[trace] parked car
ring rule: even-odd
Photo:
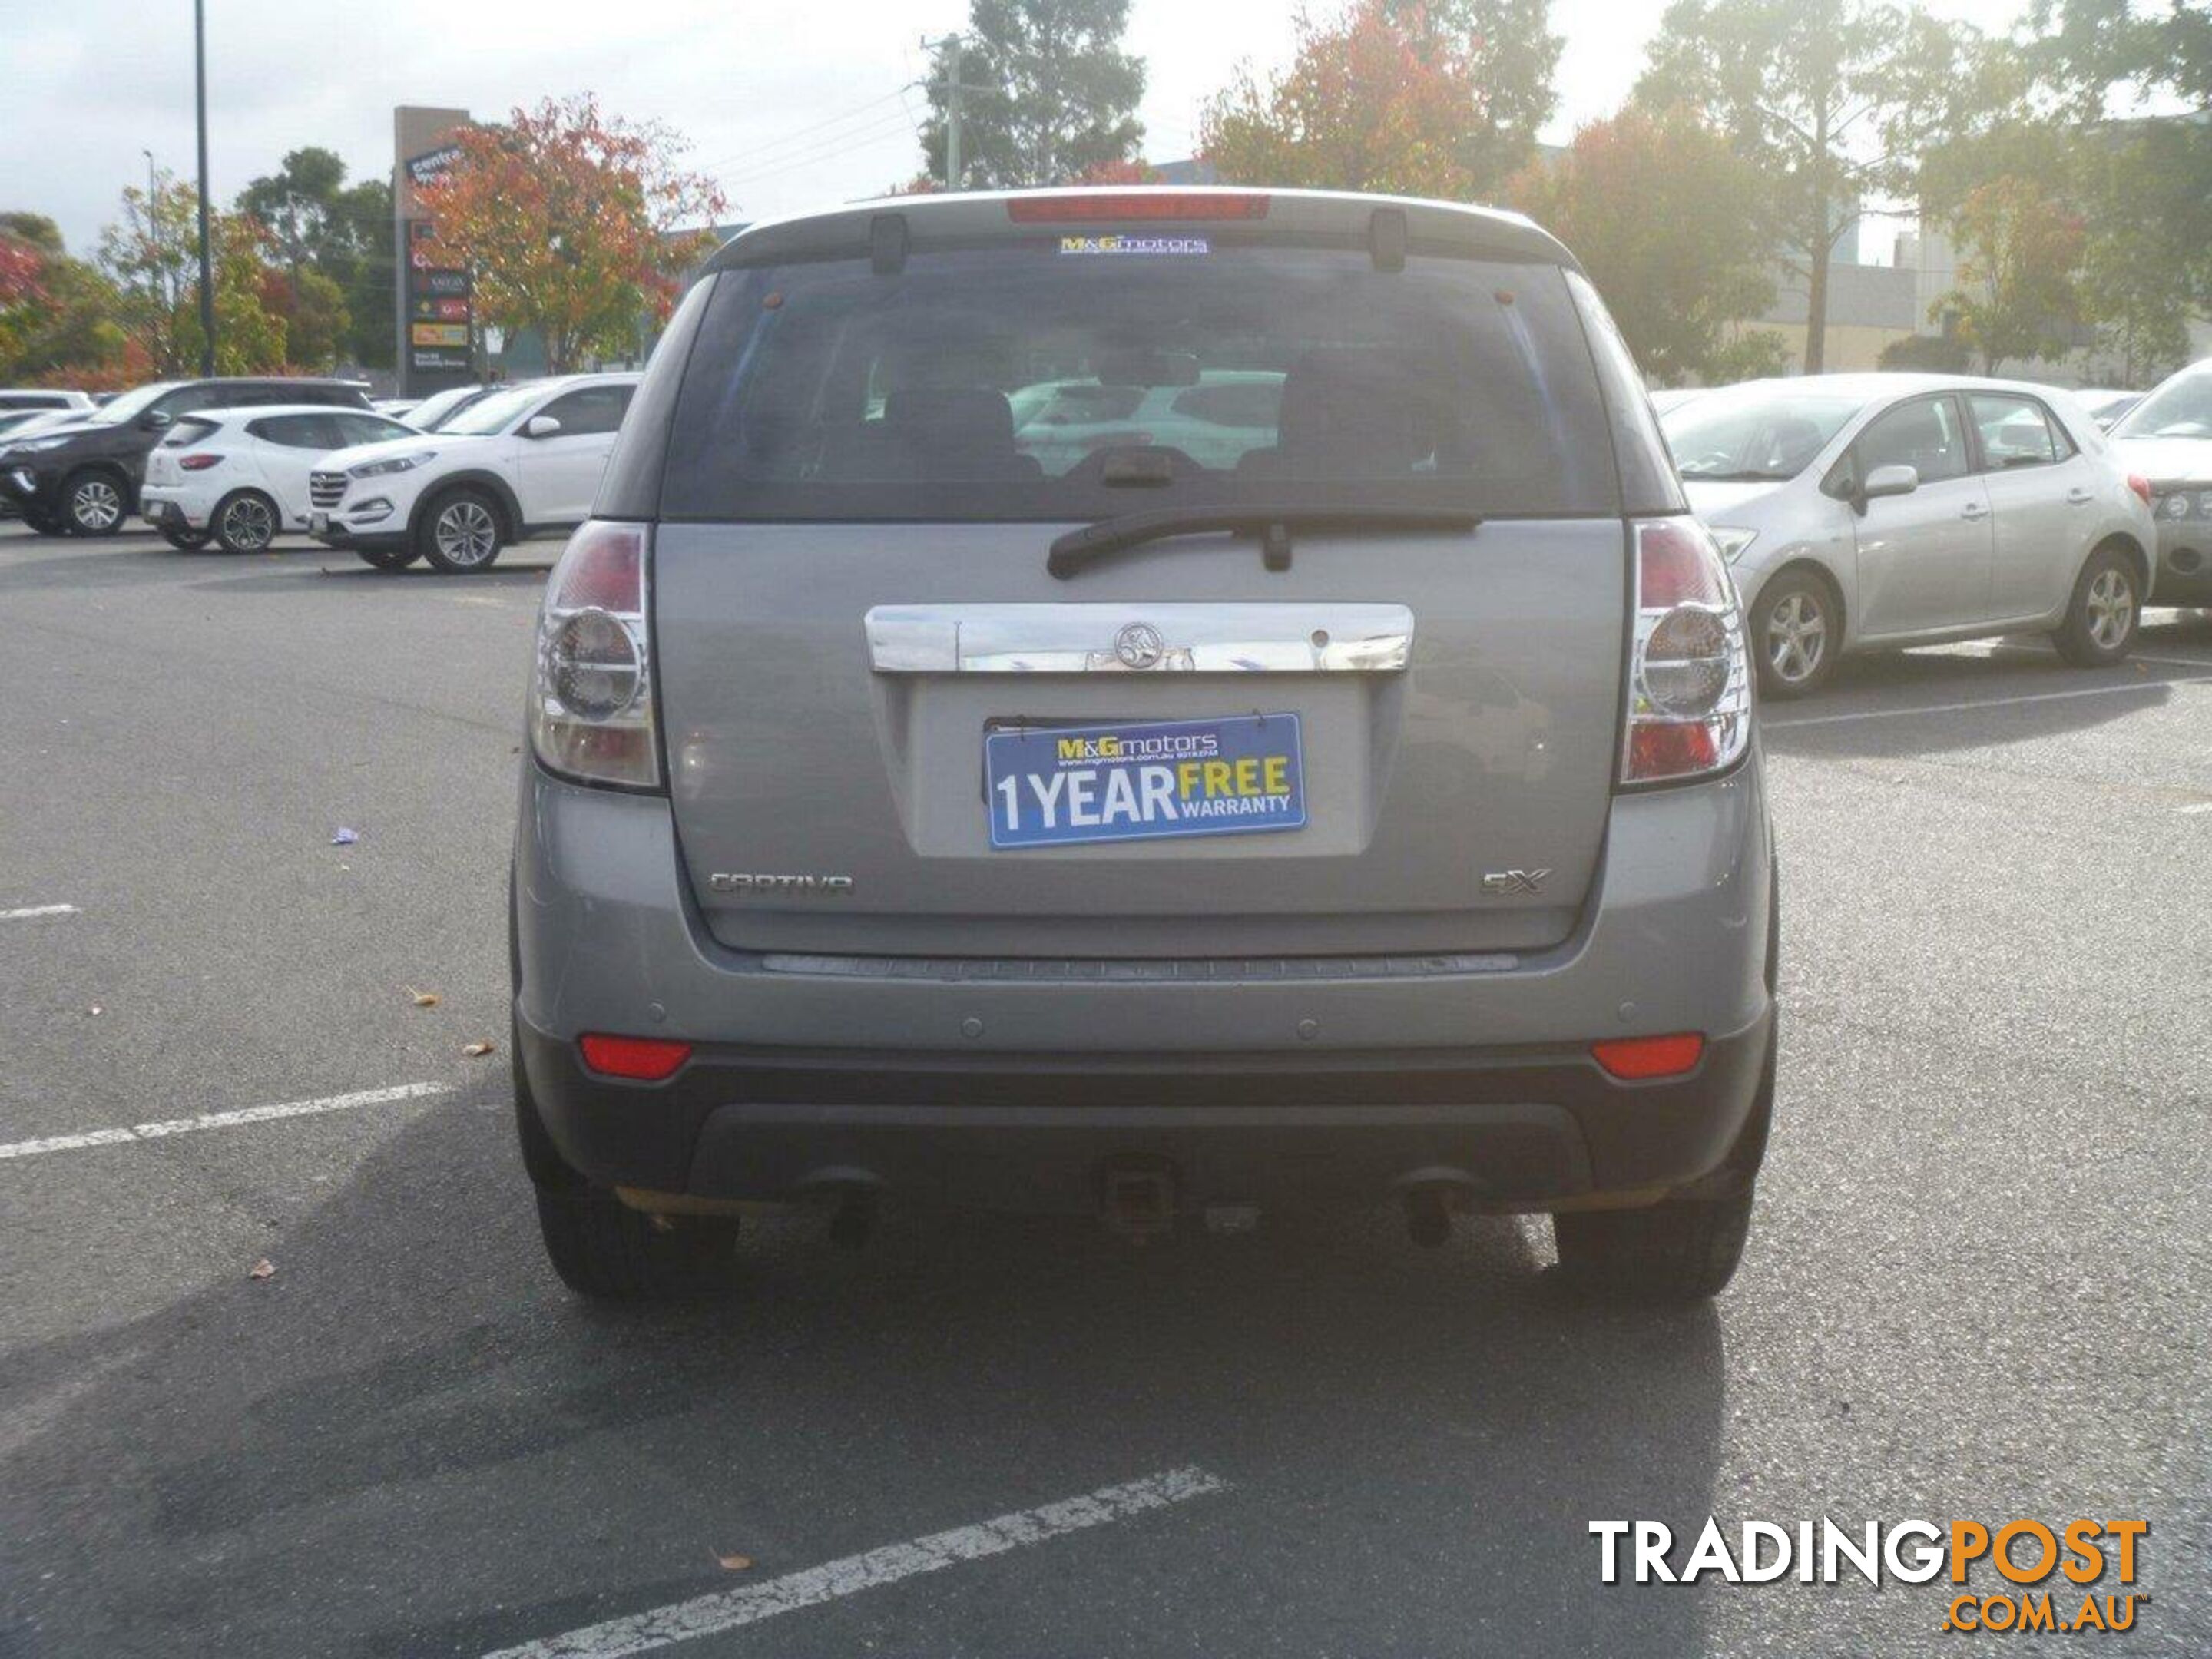
[[[2084,388],[2075,390],[2072,395],[2100,428],[2109,432],[2121,417],[2142,400],[2145,394],[2139,391]]]
[[[1416,1239],[1439,1243],[1455,1209],[1549,1212],[1567,1278],[1632,1296],[1706,1297],[1735,1271],[1773,1097],[1773,856],[1741,627],[1719,550],[1688,510],[1626,346],[1567,251],[1522,217],[1441,204],[1306,191],[1143,190],[901,198],[747,230],[710,260],[659,345],[595,503],[550,577],[539,627],[513,887],[517,1123],[552,1265],[587,1295],[649,1295],[751,1201],[821,1201],[857,1237],[879,1200],[1093,1214],[1135,1236],[1209,1212],[1397,1201]],[[1018,445],[1013,407],[1103,356],[1134,350],[1281,376],[1277,416],[1215,465],[1138,445],[1057,465]]]
[[[270,377],[161,382],[142,386],[83,415],[81,419],[25,438],[16,434],[0,440],[0,495],[13,500],[27,525],[45,533],[106,534],[118,529],[136,510],[147,456],[172,422],[187,414],[214,408],[304,404],[367,410],[365,392],[356,382]]]
[[[1660,389],[1651,392],[1650,398],[1655,411],[1663,416],[1705,394],[1710,388],[1698,386]]]
[[[486,385],[469,384],[436,392],[416,404],[405,417],[408,424],[423,432],[441,429],[453,416],[499,388]]]
[[[2200,606],[2212,605],[2212,358],[2183,369],[2163,382],[2116,424],[2111,434],[2115,451],[2132,471],[2148,478],[2156,526],[2156,569],[2149,599],[2163,605]]]
[[[420,403],[420,398],[372,398],[371,406],[373,411],[395,419],[403,418]]]
[[[320,461],[310,478],[310,532],[329,545],[349,548],[379,568],[398,569],[421,557],[446,574],[485,568],[512,543],[549,530],[572,528],[586,517],[639,377],[635,373],[562,376],[506,387],[449,416],[438,431],[337,452]]]
[[[1713,392],[1662,418],[1692,503],[1721,542],[1742,598],[1763,689],[1773,696],[1797,696],[1818,689],[1845,653],[2033,630],[2047,631],[2069,660],[2083,666],[2107,665],[2127,654],[2148,582],[2153,533],[2146,484],[2122,465],[2094,422],[2064,392],[2016,383],[1938,375],[1878,374],[1757,381]]]
[[[143,515],[174,548],[197,550],[212,538],[228,552],[261,551],[285,531],[304,532],[309,519],[309,473],[332,451],[419,437],[411,427],[371,411],[296,404],[261,408],[210,410],[177,419],[149,457],[140,502]]]
[[[0,413],[30,410],[40,411],[77,410],[90,410],[94,405],[93,397],[82,391],[47,388],[0,388]]]

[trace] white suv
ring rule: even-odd
[[[373,566],[396,570],[422,558],[447,574],[487,568],[507,544],[537,533],[574,526],[586,517],[621,422],[640,378],[635,373],[562,376],[519,384],[483,398],[434,434],[341,450],[325,457],[310,477],[309,532],[330,545],[350,548]]]

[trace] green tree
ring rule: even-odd
[[[1936,301],[1934,314],[1953,314],[1958,337],[1981,357],[1984,373],[1995,374],[2002,362],[2059,356],[2071,348],[2073,331],[2082,319],[2080,280],[2086,237],[2081,220],[2040,180],[2009,176],[1978,187],[1962,204],[1951,228],[1960,246],[1960,286]]]
[[[1679,107],[1659,114],[1633,107],[1579,129],[1564,156],[1528,169],[1514,182],[1513,201],[1568,243],[1599,287],[1644,373],[1670,385],[1692,377],[1711,382],[1743,362],[1741,343],[1729,340],[1730,325],[1760,314],[1775,296],[1768,256],[1772,237],[1756,169],[1690,109]],[[1773,336],[1747,336],[1771,361]]]
[[[394,362],[392,206],[389,183],[378,178],[348,185],[345,163],[330,149],[309,146],[287,153],[276,173],[253,179],[237,198],[237,209],[260,220],[276,237],[279,260],[289,272],[311,267],[338,288],[348,319],[331,359],[343,356],[368,367],[389,367]],[[302,362],[323,360],[302,355],[296,343],[294,349]]]
[[[1857,229],[1859,202],[1870,194],[1911,197],[1917,187],[1916,159],[1924,148],[1992,118],[2007,97],[2002,61],[1976,31],[1875,0],[1674,0],[1664,14],[1635,99],[1649,107],[1689,100],[1710,112],[1759,172],[1777,222],[1784,267],[1805,280],[1809,297],[1803,368],[1809,374],[1824,368],[1830,267],[1838,246]]]
[[[1144,131],[1134,113],[1146,83],[1143,61],[1121,49],[1128,19],[1129,0],[971,0],[969,32],[960,40],[957,59],[961,93],[962,175],[952,188],[1003,188],[1063,184],[1103,165],[1133,159],[1139,153]],[[948,93],[956,53],[941,45],[932,52],[933,76],[927,92],[931,112],[920,133],[927,171],[932,178],[946,179]]]
[[[156,374],[175,374],[197,367],[197,351],[186,356],[178,330],[179,301],[189,287],[197,295],[197,191],[165,171],[155,178],[151,194],[133,185],[122,191],[122,220],[102,228],[97,259],[119,295],[117,322],[139,346]]]

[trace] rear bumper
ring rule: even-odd
[[[1756,1097],[1773,1014],[1771,1005],[1747,1028],[1709,1041],[1698,1069],[1680,1079],[1626,1084],[1609,1078],[1583,1052],[1221,1055],[999,1058],[718,1048],[700,1052],[674,1079],[653,1085],[608,1081],[584,1070],[574,1046],[523,1024],[520,1055],[547,1128],[569,1163],[610,1183],[703,1198],[777,1200],[862,1188],[916,1203],[1050,1213],[1095,1212],[1109,1170],[1133,1167],[1167,1172],[1178,1208],[1235,1204],[1294,1208],[1372,1202],[1415,1186],[1442,1182],[1481,1209],[1536,1209],[1597,1194],[1650,1194],[1681,1188],[1715,1170],[1737,1139]]]
[[[1082,964],[1042,964],[1025,977],[989,963],[968,975],[932,963],[755,957],[716,945],[690,903],[665,799],[571,787],[526,763],[516,860],[517,1053],[552,1139],[568,1162],[600,1182],[713,1198],[777,1199],[855,1180],[957,1205],[1056,1210],[1095,1208],[1101,1165],[1120,1157],[1169,1162],[1184,1204],[1379,1197],[1407,1179],[1449,1179],[1493,1208],[1685,1185],[1718,1166],[1752,1109],[1771,1024],[1771,845],[1757,754],[1717,782],[1615,799],[1599,882],[1576,934],[1553,950],[1424,969],[1359,974],[1321,963],[1259,963],[1200,979],[1073,974]],[[586,1031],[682,1037],[698,1046],[687,1067],[658,1085],[608,1080],[582,1068],[574,1040]],[[1620,1084],[1588,1057],[1593,1040],[1688,1030],[1708,1038],[1698,1069],[1681,1079]]]

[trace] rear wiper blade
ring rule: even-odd
[[[1110,517],[1061,535],[1052,543],[1046,564],[1050,575],[1065,580],[1093,561],[1123,550],[1178,536],[1228,532],[1259,537],[1266,568],[1274,571],[1289,568],[1291,529],[1329,531],[1380,529],[1472,532],[1483,523],[1480,516],[1471,512],[1407,507],[1349,507],[1341,506],[1290,505],[1286,506],[1147,509]]]

